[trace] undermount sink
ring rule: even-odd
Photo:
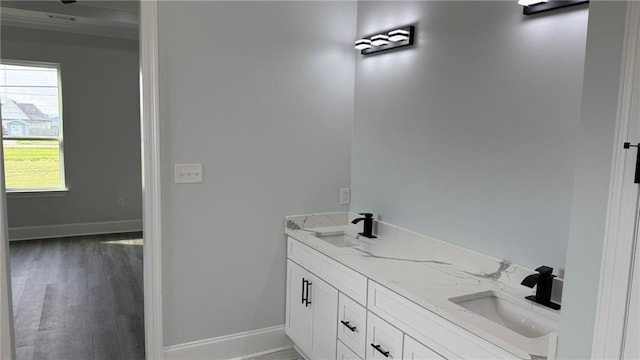
[[[500,296],[495,291],[486,291],[452,298],[448,300],[464,308],[493,322],[508,328],[513,331],[527,338],[537,338],[557,331],[558,325],[558,321],[551,316],[544,313],[550,310],[536,308],[538,306],[527,302]]]
[[[361,245],[362,241],[357,238],[357,236],[353,236],[340,231],[340,233],[329,233],[325,234],[321,233],[316,233],[316,237],[328,243],[337,247],[351,247]]]

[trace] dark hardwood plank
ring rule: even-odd
[[[144,335],[142,265],[142,233],[76,237],[10,242],[11,269],[17,354],[19,360],[46,359],[58,360],[79,359],[85,360],[92,359],[144,359]]]
[[[109,331],[103,332],[97,331],[92,333],[93,347],[93,360],[128,360],[128,358],[123,358],[116,331]]]
[[[141,315],[135,314],[119,314],[117,317],[117,322],[118,330],[117,332],[118,342],[121,348],[123,354],[128,354],[130,360],[144,360],[144,339],[136,335],[144,331],[144,327]]]
[[[37,343],[34,358],[36,360],[82,360],[93,359],[93,351],[91,334],[79,329],[69,328],[63,328],[51,330],[42,330],[38,332]]]
[[[85,331],[90,333],[93,326],[93,320],[91,312],[91,305],[87,303],[88,304],[74,305],[67,305],[65,313],[66,327]]]
[[[27,280],[25,287],[18,301],[14,303],[14,326],[16,347],[35,345],[37,332],[39,328],[40,324],[46,289],[46,283],[40,283],[37,279],[32,278]]]
[[[65,342],[65,329],[56,329],[54,330],[48,330],[38,331],[37,336],[37,344],[35,349],[34,360],[55,360],[66,359],[68,355],[66,351],[67,345]]]
[[[46,287],[45,296],[40,321],[39,330],[50,330],[64,328],[65,326],[66,319],[67,296],[66,297],[67,286],[63,283],[56,283],[52,284],[47,284]]]
[[[16,350],[16,360],[33,360],[34,358],[35,346],[24,346],[22,347],[17,347]]]

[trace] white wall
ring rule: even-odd
[[[567,267],[559,343],[559,359],[589,359],[591,355],[598,290],[601,269],[602,247],[605,234],[605,226],[613,152],[613,145],[618,104],[623,43],[626,14],[626,3],[615,1],[592,1],[590,5],[589,24],[584,71],[584,86],[577,161],[571,218],[571,228],[568,247]]]
[[[159,6],[159,62],[163,177],[162,182],[164,342],[167,346],[283,324],[285,300],[285,243],[283,223],[285,214],[348,210],[338,204],[339,188],[349,186],[349,156],[352,126],[354,53],[351,45],[355,36],[356,6],[354,2],[182,2],[160,1]],[[194,162],[204,164],[204,183],[179,186],[173,183],[173,163]]]
[[[64,154],[67,184],[70,189],[66,196],[17,198],[8,195],[8,219],[10,228],[116,221],[141,220],[141,188],[138,41],[112,39],[2,26],[1,36],[1,56],[5,59],[61,63],[63,98]],[[118,206],[119,197],[125,199],[125,206]]]
[[[358,5],[358,37],[416,22],[417,44],[414,49],[366,57],[358,56],[356,63],[354,137],[352,155],[352,210],[376,213],[384,220],[431,236],[531,267],[544,264],[562,269],[564,265],[570,218],[576,145],[582,90],[583,67],[588,11],[585,6],[528,17],[522,15],[522,8],[514,1],[456,1],[394,2],[361,1]]]

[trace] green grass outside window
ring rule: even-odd
[[[61,182],[60,153],[57,141],[15,141],[5,140],[4,145],[5,180],[7,189],[21,189],[53,188],[62,186]]]

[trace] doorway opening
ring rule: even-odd
[[[14,169],[7,183],[7,208],[14,339],[17,359],[107,357],[143,359],[145,351],[143,284],[142,202],[139,69],[139,1],[97,1],[69,4],[46,2],[2,2],[1,61],[15,67],[3,70],[1,96],[5,170]],[[57,70],[58,111],[52,108],[51,84],[31,81],[39,70],[48,66]]]

